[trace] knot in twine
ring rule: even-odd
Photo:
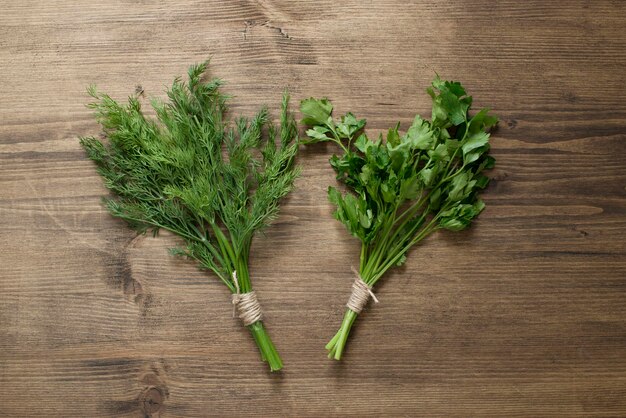
[[[352,292],[346,306],[351,310],[358,314],[362,312],[363,309],[366,305],[370,297],[377,303],[379,302],[374,293],[372,292],[371,287],[366,284],[362,279],[357,271],[352,266],[352,270],[356,277],[352,285]]]
[[[236,288],[236,293],[232,294],[233,314],[234,318],[236,310],[238,312],[238,316],[242,321],[245,327],[263,319],[262,318],[262,312],[255,291],[253,291],[246,293],[240,293],[240,290],[236,273],[234,270],[232,277]]]

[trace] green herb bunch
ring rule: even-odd
[[[263,108],[252,118],[238,118],[232,127],[225,119],[227,97],[220,92],[221,80],[215,78],[205,82],[203,77],[208,63],[189,67],[187,83],[177,78],[167,93],[168,101],[151,100],[157,120],[144,116],[138,97],[130,97],[127,105],[121,105],[107,95],[97,92],[93,86],[87,91],[96,101],[90,104],[108,139],[107,144],[93,137],[81,138],[81,143],[114,196],[105,200],[111,214],[124,220],[139,232],[167,230],[181,237],[185,244],[182,248],[172,249],[172,253],[196,260],[202,268],[212,271],[233,293],[249,293],[252,289],[248,265],[251,243],[255,234],[277,216],[280,199],[290,191],[299,172],[294,162],[298,147],[296,122],[288,109],[289,98],[286,92],[283,97],[279,128],[271,122],[267,109]],[[268,362],[272,371],[281,369],[282,362],[261,320],[248,326],[264,360]]]
[[[329,162],[337,174],[337,179],[348,187],[348,192],[344,193],[333,187],[329,187],[329,199],[337,207],[334,216],[344,224],[348,231],[362,242],[358,275],[370,290],[391,267],[402,265],[410,248],[437,230],[444,229],[455,231],[464,230],[485,207],[478,194],[490,181],[482,172],[494,166],[495,160],[487,155],[489,148],[489,129],[497,123],[497,118],[490,115],[488,109],[483,109],[470,118],[469,112],[472,100],[460,83],[441,80],[438,76],[427,91],[433,100],[431,121],[417,116],[405,134],[399,133],[399,123],[389,130],[384,141],[381,134],[377,140],[369,139],[363,130],[367,122],[349,113],[337,120],[332,118],[333,105],[326,99],[306,99],[301,102],[302,122],[312,128],[307,131],[310,143],[330,141],[336,143],[343,152],[341,156],[333,155]],[[331,358],[340,359],[352,326],[358,313],[349,308],[346,312],[340,329],[326,347]]]

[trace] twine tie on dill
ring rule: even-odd
[[[234,270],[232,277],[236,288],[236,293],[232,294],[233,316],[234,318],[236,310],[238,312],[238,316],[243,322],[244,326],[248,326],[262,319],[262,313],[260,305],[257,299],[255,291],[244,293],[240,293],[240,290],[236,273]]]
[[[357,271],[352,266],[352,270],[356,277],[352,285],[352,292],[346,306],[351,310],[358,314],[362,312],[370,297],[374,300],[375,304],[379,302],[374,293],[372,292],[371,287],[366,284],[362,279]]]

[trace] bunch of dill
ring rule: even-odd
[[[177,78],[167,92],[168,101],[151,100],[157,120],[146,117],[142,112],[139,100],[131,96],[126,105],[121,105],[109,96],[98,92],[93,86],[87,91],[96,100],[89,105],[104,130],[106,141],[91,137],[81,138],[81,143],[113,196],[105,199],[107,208],[112,215],[123,219],[138,232],[168,230],[184,239],[184,247],[172,249],[172,253],[196,260],[202,268],[209,270],[223,282],[234,295],[244,295],[253,292],[248,265],[252,240],[256,232],[266,227],[277,216],[280,201],[292,188],[300,169],[293,162],[298,149],[296,122],[288,109],[289,96],[284,93],[278,127],[271,122],[267,109],[263,108],[252,118],[237,118],[233,127],[225,118],[227,97],[220,92],[222,81],[216,78],[205,81],[203,75],[207,67],[207,62],[189,67],[187,82]],[[267,361],[272,371],[282,369],[282,362],[264,326],[259,312],[249,324],[244,320],[260,350],[263,360]]]

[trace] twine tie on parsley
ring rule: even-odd
[[[357,271],[352,266],[352,270],[356,277],[353,283],[352,288],[352,292],[346,306],[351,310],[358,314],[362,312],[363,309],[366,305],[370,297],[374,300],[375,304],[379,302],[374,293],[372,292],[371,287],[366,284],[362,279]]]
[[[243,322],[244,326],[248,326],[262,319],[262,312],[255,291],[253,291],[246,293],[240,293],[240,290],[236,273],[234,270],[232,276],[236,289],[236,293],[232,294],[233,314],[234,318],[236,310],[238,312],[238,316]]]

